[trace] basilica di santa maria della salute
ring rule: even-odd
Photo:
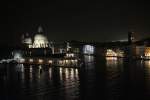
[[[38,32],[38,33],[34,35],[33,39],[31,36],[30,37],[28,33],[24,34],[26,35],[23,34],[22,39],[22,43],[28,46],[28,48],[47,48],[51,47],[50,42],[49,44],[48,38],[44,35],[43,30],[44,29],[40,26],[39,25]]]

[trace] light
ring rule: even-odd
[[[74,63],[74,60],[71,60],[72,63]]]
[[[43,48],[47,47],[49,42],[48,41],[47,37],[43,36],[45,35],[38,34],[36,36],[35,34],[33,46],[35,48]]]
[[[19,62],[22,63],[26,62],[25,61],[24,57],[23,59],[22,57]]]
[[[83,53],[86,54],[94,54],[94,48],[95,50],[94,46],[90,45],[84,45],[83,48]]]
[[[117,53],[110,49],[107,49],[106,56],[107,57],[117,57]]]
[[[39,59],[39,63],[43,63],[43,60],[41,59]]]
[[[39,64],[39,70],[43,69],[42,68],[41,64],[40,66]]]
[[[117,60],[117,57],[106,57],[106,60],[109,60],[107,61],[112,60]]]
[[[59,64],[62,64],[62,62],[63,61],[59,60]]]
[[[68,60],[66,60],[66,63],[68,63]]]
[[[73,53],[69,53],[65,55],[68,57],[74,57],[74,54]]]
[[[73,61],[78,62],[78,60],[76,59]]]
[[[48,63],[52,64],[52,60],[48,60]]]
[[[15,57],[12,57],[16,60],[18,60],[22,59],[22,55],[21,52],[17,51],[15,52],[13,52],[13,56]]]
[[[29,62],[33,62],[33,59],[29,59]]]
[[[30,66],[30,73],[31,73],[33,69],[32,70],[32,66]]]

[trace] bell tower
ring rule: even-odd
[[[133,34],[135,33],[133,32],[128,32],[128,42],[129,44],[133,43],[134,39]]]

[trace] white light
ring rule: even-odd
[[[39,63],[42,63],[44,61],[41,59],[39,59]]]
[[[49,60],[48,63],[52,64],[52,60]]]
[[[32,39],[30,38],[25,38],[23,41],[23,43],[28,44],[32,44]]]
[[[90,45],[84,45],[83,49],[83,53],[86,54],[94,54],[94,46]]]
[[[59,60],[59,63],[62,64],[62,62],[63,61]]]
[[[71,60],[72,63],[74,63],[74,60]]]
[[[68,63],[68,60],[66,60],[66,63]]]
[[[14,52],[13,54],[15,55],[13,55],[15,60],[23,58],[22,57],[22,56],[21,52]]]
[[[33,62],[33,59],[29,59],[29,62]]]
[[[77,58],[76,60],[73,61],[78,62]]]
[[[30,66],[30,72],[32,72],[32,66]]]
[[[48,41],[47,37],[43,36],[45,35],[38,34],[36,36],[35,34],[33,46],[35,48],[43,48],[47,47],[49,42]]]
[[[24,57],[23,59],[22,57],[19,62],[22,63],[26,62],[25,61]]]
[[[74,57],[74,54],[72,53],[67,53],[66,56],[69,57]]]
[[[43,69],[42,68],[41,64],[40,66],[39,64],[39,70]]]

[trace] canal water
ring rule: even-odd
[[[71,68],[53,67],[38,65],[25,65],[21,64],[17,65],[11,64],[0,64],[0,100],[150,100],[150,61],[137,61],[121,59],[109,58],[105,59],[100,57],[84,56],[83,59],[84,63],[81,68]]]

